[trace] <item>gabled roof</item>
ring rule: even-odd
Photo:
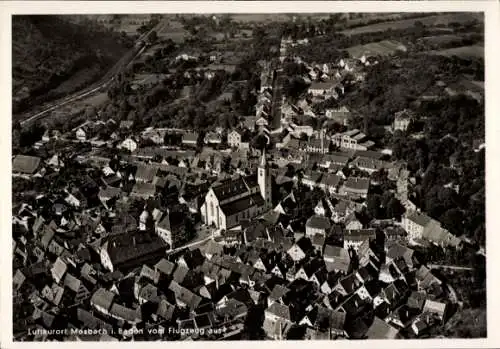
[[[115,294],[103,288],[99,288],[92,296],[91,299],[91,303],[104,309],[109,310],[114,299]]]
[[[132,309],[116,303],[114,303],[109,311],[112,316],[119,318],[131,323],[134,323],[142,321],[142,315],[140,309],[141,308],[133,309]]]
[[[80,280],[69,273],[68,272],[65,276],[64,282],[64,286],[67,287],[71,290],[76,293],[79,291],[80,287],[82,284]]]
[[[331,225],[330,221],[328,218],[321,216],[317,215],[313,215],[308,219],[306,223],[306,227],[317,229],[321,229],[326,230],[330,229]]]
[[[286,320],[291,321],[291,314],[290,309],[289,307],[279,303],[274,302],[269,308],[265,311],[276,316],[279,318]]]
[[[368,331],[365,335],[370,339],[394,339],[398,338],[398,330],[379,318],[375,317],[373,322]]]
[[[344,184],[344,187],[347,188],[351,189],[356,190],[368,191],[370,182],[371,181],[367,178],[353,177],[349,177]]]
[[[223,213],[228,217],[236,214],[243,211],[247,210],[248,208],[258,206],[256,207],[262,206],[265,202],[261,194],[260,193],[256,193],[249,196],[233,201],[227,203],[220,206]]]
[[[340,183],[341,177],[331,173],[329,174],[325,174],[322,178],[320,182],[321,184],[332,187],[336,187]]]
[[[179,301],[185,304],[192,310],[196,309],[200,303],[202,299],[201,297],[195,294],[189,290],[180,285],[174,280],[169,284],[169,290],[171,290]]]
[[[158,167],[147,164],[142,164],[142,163],[137,165],[137,169],[135,174],[135,178],[137,179],[141,179],[144,181],[148,182],[152,182],[158,171]]]
[[[39,157],[30,156],[24,155],[17,155],[14,159],[12,165],[12,172],[16,173],[15,172],[27,174],[33,174],[38,168],[40,164],[41,160]]]

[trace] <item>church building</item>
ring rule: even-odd
[[[205,201],[201,208],[201,213],[203,222],[208,225],[213,225],[220,229],[228,229],[236,226],[240,224],[241,220],[250,219],[269,210],[272,206],[271,191],[271,177],[266,160],[265,153],[263,153],[256,176],[254,175],[225,180],[217,183],[210,188],[205,198]]]

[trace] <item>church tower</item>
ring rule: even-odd
[[[263,151],[261,159],[258,170],[258,183],[260,190],[261,194],[265,201],[265,205],[266,209],[272,208],[271,187],[271,179],[268,168],[266,159],[265,150]]]

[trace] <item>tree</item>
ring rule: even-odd
[[[154,44],[156,43],[158,39],[158,35],[157,32],[153,30],[150,34],[149,34],[147,39],[150,44]]]
[[[400,220],[405,211],[405,209],[402,205],[398,199],[393,196],[389,201],[386,210],[386,214],[387,218],[395,218],[398,220]]]
[[[368,214],[373,218],[380,218],[380,216],[381,196],[377,194],[373,194],[368,196],[366,209]]]

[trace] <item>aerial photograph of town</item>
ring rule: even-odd
[[[12,15],[12,248],[12,321],[14,341],[177,341],[486,338],[485,115],[484,12],[354,12],[346,13],[260,13]]]

